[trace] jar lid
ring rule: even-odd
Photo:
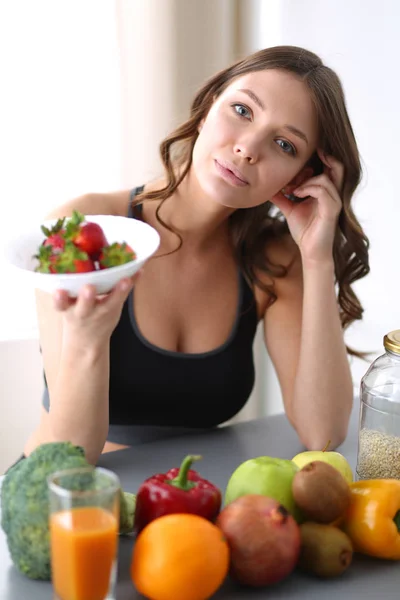
[[[385,349],[393,352],[397,354],[400,354],[400,330],[396,330],[389,333],[384,336],[383,342]]]

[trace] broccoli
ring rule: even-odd
[[[134,528],[134,519],[136,504],[136,498],[135,494],[121,491],[120,502],[120,527],[119,527],[121,535],[132,533]]]
[[[49,528],[48,524],[49,512],[49,505],[47,477],[58,470],[88,466],[83,449],[68,442],[55,442],[41,445],[26,459],[18,463],[6,473],[1,489],[1,525],[7,537],[8,548],[13,562],[20,572],[32,579],[51,580]],[[121,491],[120,533],[130,533],[133,529],[135,496]]]

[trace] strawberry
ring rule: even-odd
[[[32,257],[39,261],[39,265],[35,268],[35,272],[46,273],[56,273],[55,267],[55,263],[57,259],[57,254],[53,252],[53,245],[46,245],[42,244],[38,249],[38,253]]]
[[[72,217],[68,222],[66,228],[66,235],[67,239],[73,242],[82,252],[86,252],[91,259],[95,260],[99,257],[100,253],[104,247],[108,246],[107,240],[101,226],[95,223],[85,221],[85,216],[77,211],[74,211]]]
[[[60,255],[59,253],[53,266],[56,273],[82,273],[94,271],[96,270],[95,264],[88,254],[75,246],[73,242],[67,241],[64,250]]]
[[[103,249],[99,257],[99,263],[100,269],[104,269],[125,264],[126,263],[132,261],[136,258],[136,254],[130,246],[126,242],[120,243],[116,242],[104,248]]]
[[[57,221],[50,229],[43,226],[40,227],[46,238],[43,243],[44,246],[52,246],[53,252],[59,252],[63,250],[65,245],[65,240],[64,236],[65,232],[65,229],[63,229],[65,218],[57,219]]]
[[[34,271],[44,273],[57,273],[61,274],[70,273],[80,273],[96,271],[95,264],[86,253],[79,250],[72,242],[66,241],[64,250],[57,253],[52,253],[52,246],[40,246],[38,253],[35,257],[39,261],[39,265]]]

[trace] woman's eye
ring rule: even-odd
[[[237,114],[241,116],[242,117],[249,119],[251,118],[251,113],[250,111],[245,105],[241,104],[233,104],[232,106]]]
[[[290,154],[294,156],[296,155],[296,151],[292,144],[291,144],[285,140],[281,139],[279,139],[275,141],[283,151],[284,152]]]

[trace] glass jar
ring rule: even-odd
[[[360,411],[356,479],[392,478],[400,479],[400,330],[395,330],[384,336],[383,343],[386,352],[378,357],[371,365],[361,381],[360,392]]]

